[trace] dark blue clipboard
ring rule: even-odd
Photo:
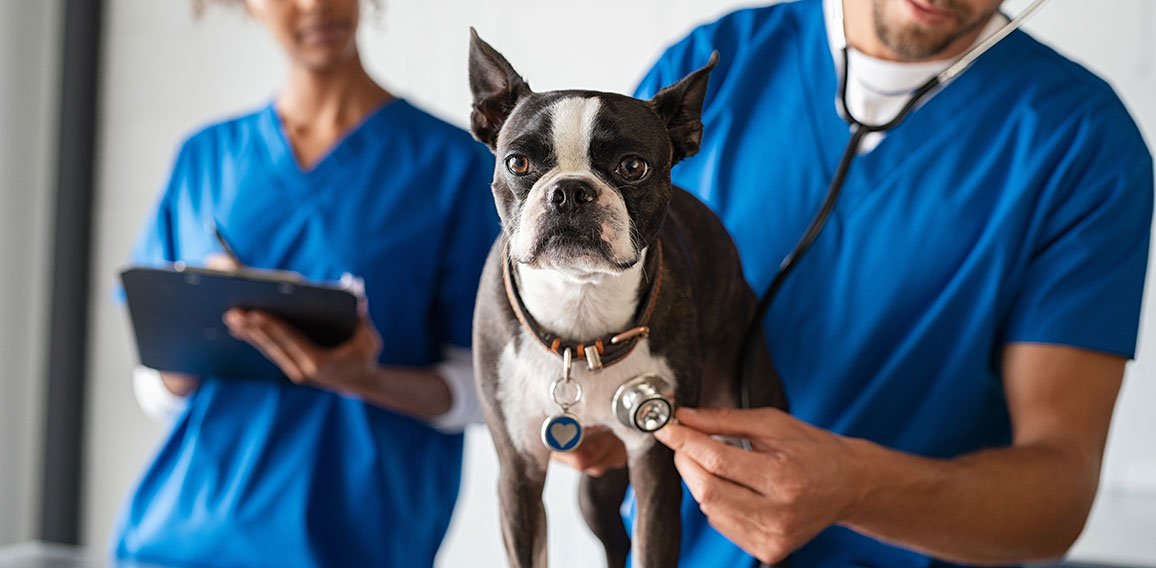
[[[165,268],[131,267],[121,272],[121,278],[142,365],[159,370],[225,378],[286,380],[285,375],[271,362],[249,344],[231,336],[222,320],[224,312],[233,307],[262,310],[288,322],[319,346],[332,347],[349,340],[358,324],[358,297],[344,289],[310,283],[278,273],[249,270],[230,272],[188,267]]]

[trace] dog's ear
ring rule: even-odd
[[[526,81],[517,73],[503,56],[479,37],[475,29],[470,27],[471,36],[469,66],[469,77],[473,98],[473,109],[471,115],[471,131],[474,137],[495,150],[500,129],[520,99],[532,93]]]
[[[659,91],[648,103],[665,122],[672,142],[673,150],[671,166],[699,151],[703,130],[701,119],[701,112],[707,88],[710,71],[716,66],[719,58],[718,52],[714,51],[706,65],[690,74],[678,82]]]

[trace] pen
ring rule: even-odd
[[[216,239],[222,248],[227,257],[235,264],[236,268],[240,269],[245,266],[237,256],[235,252],[225,239],[220,231],[218,226],[214,223],[212,227],[213,232]]]
[[[290,283],[300,282],[304,280],[302,274],[287,270],[265,269],[254,269],[243,263],[237,256],[235,252],[225,239],[215,222],[211,226],[212,231],[226,256],[235,265],[229,270],[240,275],[250,277],[258,276],[267,279],[271,278]]]

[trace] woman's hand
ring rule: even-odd
[[[331,348],[319,347],[291,325],[264,312],[234,308],[226,312],[223,318],[232,335],[251,344],[279,367],[292,382],[342,392],[357,394],[370,390],[368,385],[373,379],[382,345],[380,338],[363,308],[358,326],[349,341]]]
[[[671,423],[654,434],[657,439],[674,450],[676,466],[711,525],[742,548],[767,563],[778,562],[830,525],[840,522],[861,497],[851,440],[807,424],[776,409],[765,408],[748,410],[718,409],[698,410],[683,408],[677,412],[678,423]],[[714,439],[712,435],[747,438],[754,450],[749,452]]]
[[[240,267],[236,260],[224,254],[218,253],[211,253],[205,257],[204,266],[210,269],[224,271],[237,271]]]

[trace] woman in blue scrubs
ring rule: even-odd
[[[476,414],[468,349],[475,289],[484,257],[499,227],[488,188],[493,166],[489,152],[461,131],[392,96],[369,77],[359,59],[355,38],[360,0],[248,0],[244,6],[281,44],[289,61],[288,80],[272,102],[254,112],[213,124],[190,136],[178,153],[170,181],[134,249],[133,260],[141,264],[185,263],[198,266],[223,250],[210,229],[216,227],[242,262],[252,267],[295,271],[314,281],[336,281],[348,273],[362,279],[367,300],[359,328],[350,342],[328,350],[309,343],[288,326],[265,314],[235,310],[225,316],[230,330],[262,351],[292,379],[284,382],[143,374],[136,381],[145,405],[169,410],[175,418],[168,436],[123,509],[115,535],[114,552],[117,559],[160,565],[265,566],[430,566],[446,530],[459,488],[463,423]]]
[[[689,489],[683,508],[683,565],[697,568],[751,566],[791,555],[791,568],[917,567],[1038,562],[1061,557],[1080,532],[1095,494],[1104,442],[1126,361],[1134,355],[1152,218],[1153,161],[1137,127],[1109,84],[1018,30],[979,57],[969,69],[935,92],[893,129],[864,139],[826,226],[784,282],[765,320],[767,342],[790,401],[791,416],[772,409],[737,411],[680,410],[679,421],[655,435],[676,451],[676,463]],[[921,85],[1004,25],[999,0],[801,0],[739,11],[695,30],[664,53],[637,90],[645,98],[705,63],[715,49],[720,55],[703,108],[704,133],[700,153],[674,167],[672,181],[696,193],[717,212],[735,238],[749,282],[762,293],[819,209],[851,133],[840,100],[840,81],[847,77],[846,107],[865,123],[886,124]],[[724,445],[710,435],[749,438],[753,452]]]

